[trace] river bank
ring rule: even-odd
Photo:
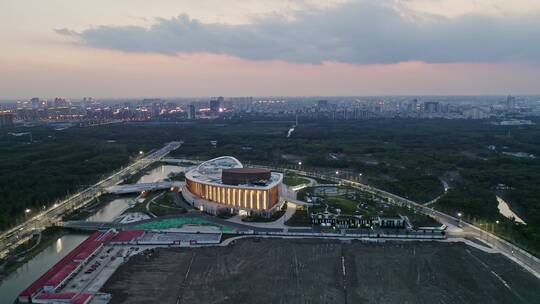
[[[41,232],[41,236],[34,236],[32,239],[21,245],[15,250],[14,254],[1,265],[0,272],[0,282],[2,282],[5,278],[18,269],[18,268],[32,259],[59,238],[68,233],[68,230],[60,227],[50,227]],[[21,253],[27,250],[29,252]],[[39,240],[38,244],[35,243]]]

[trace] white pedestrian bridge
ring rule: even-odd
[[[107,193],[120,194],[135,193],[139,193],[145,191],[151,191],[167,189],[172,188],[176,188],[181,189],[185,183],[180,181],[161,181],[163,182],[147,183],[127,184],[121,185],[117,185],[106,188],[105,190]]]

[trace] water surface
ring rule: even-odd
[[[65,256],[85,239],[89,236],[85,234],[77,234],[71,233],[57,239],[36,256],[8,276],[0,285],[0,304],[12,304],[17,297],[19,293],[27,287],[34,281],[51,267]]]

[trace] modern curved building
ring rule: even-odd
[[[256,168],[245,168],[236,158],[229,156],[223,156],[202,163],[194,169],[186,173],[186,184],[182,191],[184,198],[196,208],[212,214],[224,213],[255,214],[266,216],[271,214],[280,201],[280,188],[282,184],[283,177],[282,173],[272,172],[268,169]]]

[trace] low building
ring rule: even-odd
[[[81,304],[90,302],[91,295],[82,293],[78,294],[61,293],[57,293],[71,278],[79,272],[84,265],[93,257],[94,257],[102,246],[116,236],[116,232],[111,230],[104,232],[96,232],[91,235],[52,267],[29,286],[19,294],[18,301],[22,303],[79,303]]]
[[[5,111],[0,111],[0,127],[11,127],[13,124],[13,117],[14,117],[12,113]]]
[[[379,227],[384,228],[402,228],[406,227],[406,221],[405,217],[401,216],[397,216],[395,217],[379,217]]]
[[[392,217],[381,217],[377,216],[373,217],[366,217],[358,215],[348,215],[336,214],[328,212],[311,213],[311,223],[314,225],[319,225],[325,227],[334,227],[343,229],[352,228],[370,227],[391,228],[406,228],[406,220],[404,216]]]

